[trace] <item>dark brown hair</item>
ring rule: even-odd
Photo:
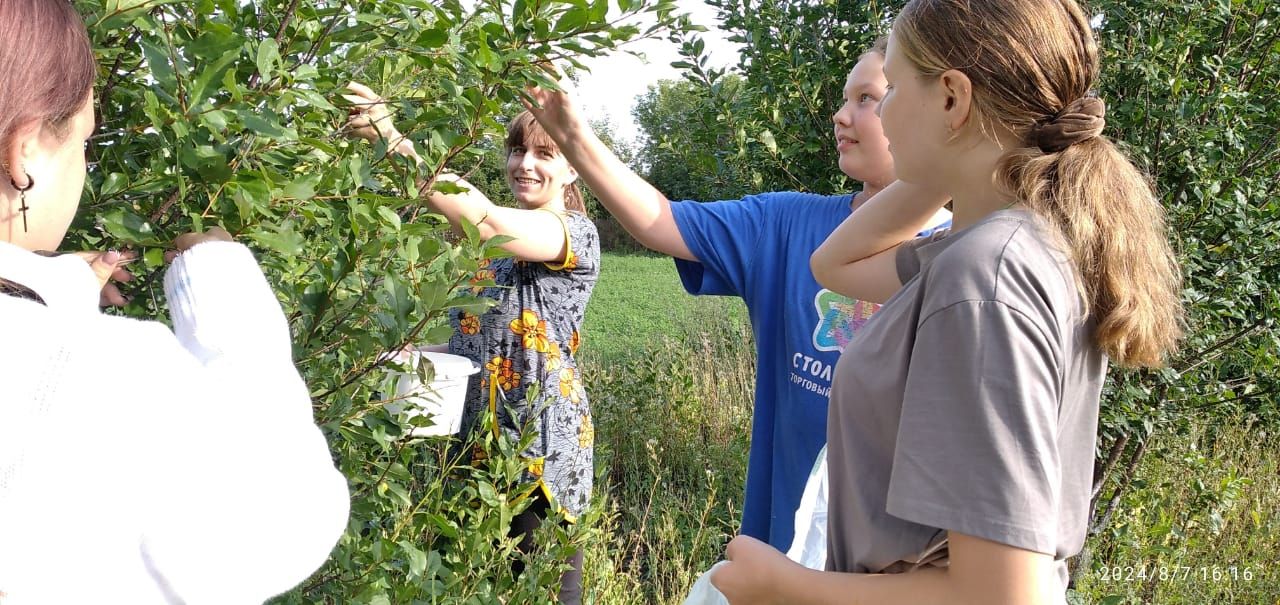
[[[0,153],[6,152],[17,130],[34,121],[40,121],[62,135],[67,122],[81,109],[88,98],[96,77],[96,63],[82,18],[68,0],[0,0]],[[6,173],[1,177],[8,180],[7,167],[3,167]]]
[[[989,136],[998,129],[1012,133],[1020,142],[1006,151],[993,176],[995,181],[1057,230],[1072,258],[1096,328],[1094,335],[1099,345],[1114,361],[1127,366],[1159,366],[1174,348],[1182,333],[1181,278],[1168,238],[1165,215],[1146,176],[1105,136],[1081,137],[1079,141],[1043,149],[1038,141],[1040,129],[1086,101],[1096,83],[1100,56],[1087,15],[1075,0],[911,0],[896,19],[893,28],[894,43],[922,77],[935,78],[952,68],[965,74],[973,84],[973,110],[978,124]]]
[[[524,111],[517,115],[508,126],[505,144],[505,151],[508,156],[514,147],[522,147],[529,149],[548,148],[556,153],[560,153],[559,147],[536,120],[530,112]],[[587,213],[581,191],[576,182],[565,185],[564,199],[566,210],[583,214]]]

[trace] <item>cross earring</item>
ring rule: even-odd
[[[34,185],[34,179],[27,173],[23,173],[26,175],[28,183],[25,187],[18,186],[12,177],[10,179],[11,185],[20,195],[20,210],[22,214],[24,233],[28,231],[27,214],[29,208],[26,203],[26,192],[30,190]]]

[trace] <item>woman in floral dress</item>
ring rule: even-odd
[[[527,111],[510,121],[506,143],[506,178],[520,208],[497,207],[484,194],[452,174],[440,175],[470,191],[454,194],[425,191],[428,204],[458,228],[466,221],[476,226],[484,239],[500,235],[514,238],[501,246],[514,256],[493,260],[477,274],[479,284],[490,278],[494,282],[480,293],[497,304],[480,316],[457,310],[450,316],[455,329],[447,351],[473,359],[484,367],[469,385],[462,423],[464,432],[489,429],[516,437],[531,431],[537,436],[524,454],[528,464],[527,477],[536,485],[533,504],[513,521],[513,532],[521,534],[521,551],[532,547],[532,533],[549,509],[561,511],[572,521],[588,506],[592,488],[594,427],[575,356],[581,343],[580,327],[598,272],[600,255],[597,230],[586,214],[575,171],[551,139]],[[418,160],[413,144],[396,130],[381,99],[366,87],[353,83],[348,99],[363,109],[348,124],[353,135],[372,140],[385,140],[396,153]],[[562,576],[561,603],[580,603],[582,552],[571,558],[572,570]]]

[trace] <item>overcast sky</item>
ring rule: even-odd
[[[639,134],[638,128],[631,116],[631,111],[637,96],[646,92],[648,86],[662,79],[678,79],[681,71],[669,65],[679,59],[678,48],[675,44],[660,40],[646,40],[629,46],[644,53],[647,61],[622,53],[586,62],[592,73],[581,76],[577,85],[579,96],[588,115],[594,119],[608,118],[620,138],[634,140]],[[727,40],[725,34],[720,31],[714,9],[699,0],[678,0],[679,11],[691,13],[694,22],[709,29],[701,35],[705,43],[711,67],[725,67],[735,65],[738,60],[738,45]]]

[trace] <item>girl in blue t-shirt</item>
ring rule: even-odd
[[[707,203],[672,202],[625,165],[596,137],[569,94],[538,89],[530,91],[541,107],[531,110],[605,207],[636,240],[647,247],[674,257],[684,286],[692,294],[734,295],[743,298],[748,308],[757,347],[757,370],[751,448],[741,531],[785,550],[792,543],[794,518],[807,477],[826,438],[827,403],[832,371],[840,352],[878,306],[827,291],[814,280],[809,267],[810,255],[838,224],[895,178],[893,163],[875,109],[885,92],[882,41],[863,55],[846,78],[842,105],[833,116],[832,140],[841,171],[864,185],[855,195],[823,195],[796,192],[766,193],[736,200]],[[938,223],[946,220],[947,212],[939,211]]]

